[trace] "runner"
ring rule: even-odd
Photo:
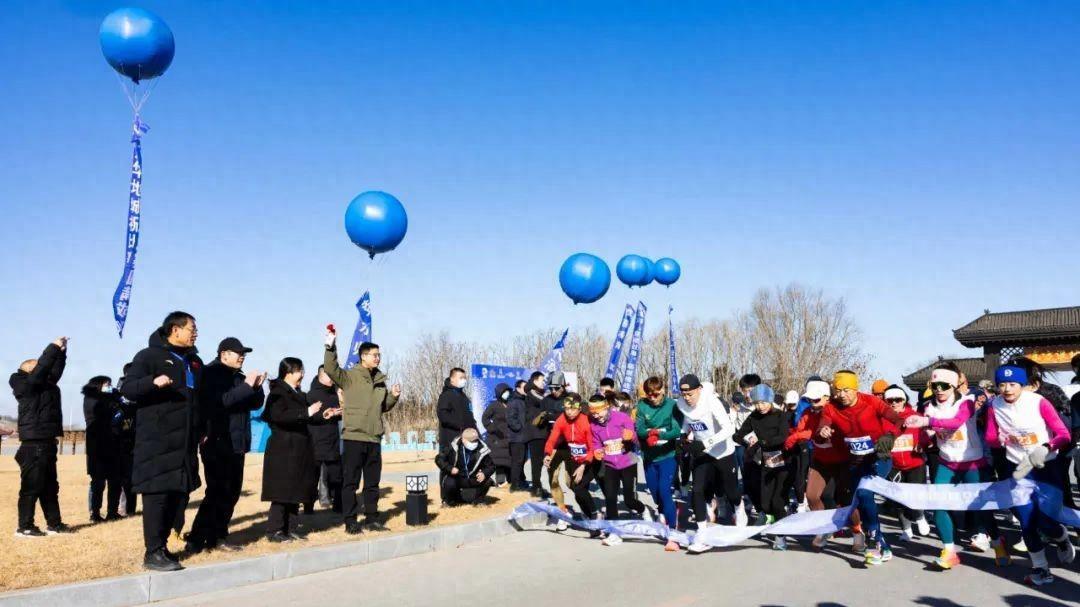
[[[662,379],[653,375],[642,384],[645,397],[637,403],[636,429],[639,440],[644,443],[643,452],[646,483],[654,501],[661,510],[664,523],[671,529],[677,528],[678,522],[672,489],[676,463],[675,456],[675,442],[681,435],[681,426],[674,420],[675,400],[665,397],[665,386]],[[674,552],[679,550],[678,544],[670,539],[665,546],[665,551]]]
[[[807,483],[806,496],[811,511],[820,511],[825,509],[823,497],[830,483],[833,488],[834,500],[838,506],[850,505],[852,496],[848,467],[848,455],[846,447],[840,434],[836,433],[828,440],[813,437],[820,424],[821,415],[830,397],[830,387],[827,382],[819,380],[809,380],[803,396],[812,404],[800,419],[796,427],[785,442],[785,449],[790,450],[800,443],[809,443],[811,447],[811,460]],[[812,539],[813,549],[821,550],[832,535],[818,535]],[[861,534],[858,511],[853,509],[851,520],[853,532]]]
[[[889,477],[890,481],[923,485],[927,482],[925,450],[931,443],[931,439],[927,431],[918,426],[900,428],[890,427],[897,435],[892,451],[893,470]],[[899,515],[903,539],[908,542],[914,539],[912,524],[916,525],[920,536],[925,537],[929,535],[929,525],[922,510],[912,510],[906,507],[902,507]],[[909,405],[907,393],[899,386],[894,384],[887,387],[884,392],[885,402],[904,420],[917,414],[914,408]]]
[[[680,380],[681,397],[677,403],[685,418],[682,425],[693,458],[692,487],[693,508],[699,531],[711,525],[708,505],[714,498],[723,500],[727,507],[727,516],[730,517],[742,509],[741,495],[738,489],[738,473],[735,460],[735,442],[731,439],[736,429],[730,416],[723,406],[712,384],[708,382],[701,383],[696,375],[688,374]],[[687,549],[693,553],[705,552],[711,547],[704,544],[694,543]]]
[[[934,476],[934,485],[949,484],[954,486],[965,483],[979,483],[983,477],[979,470],[987,466],[982,439],[976,425],[976,415],[980,406],[973,396],[962,397],[958,389],[961,377],[954,364],[944,362],[931,371],[931,386],[934,396],[925,409],[925,417],[916,415],[908,416],[904,423],[906,428],[922,428],[928,426],[933,431],[939,454],[939,463]],[[938,509],[935,513],[935,522],[944,547],[935,564],[945,571],[961,564],[955,541],[955,517],[961,514]],[[988,531],[996,538],[992,544],[995,554],[995,562],[999,567],[1008,565],[1010,558],[1004,539],[997,530],[992,512],[981,511],[976,514],[980,529]]]
[[[990,403],[987,419],[986,440],[1007,473],[1011,472],[1016,480],[1027,478],[1050,486],[1060,491],[1063,485],[1059,467],[1045,465],[1057,457],[1059,451],[1068,447],[1071,441],[1070,433],[1049,401],[1034,392],[1023,390],[1028,378],[1024,369],[1009,364],[998,368],[995,375],[999,393]],[[1065,527],[1044,514],[1033,494],[1031,503],[1013,508],[1012,513],[1020,520],[1022,534],[1032,566],[1032,572],[1024,578],[1026,583],[1039,586],[1054,582],[1045,553],[1042,535],[1047,536],[1056,547],[1060,563],[1069,564],[1075,559],[1076,552]]]
[[[588,488],[593,478],[592,470],[590,464],[593,460],[595,448],[588,418],[580,415],[582,403],[580,395],[570,392],[562,398],[564,411],[556,420],[545,445],[544,467],[550,468],[560,452],[565,453],[562,459],[565,463],[570,479],[570,486],[580,509],[586,520],[591,520],[595,518],[596,511]],[[568,511],[564,503],[558,506],[564,512]],[[590,532],[593,537],[600,536],[598,531]]]
[[[834,375],[832,400],[823,410],[817,434],[818,438],[828,440],[838,433],[842,436],[849,452],[849,469],[852,486],[856,487],[854,501],[868,535],[859,532],[854,535],[853,548],[856,552],[864,552],[867,565],[879,565],[893,558],[891,549],[881,530],[874,493],[856,488],[863,477],[875,476],[886,477],[891,469],[891,454],[895,435],[886,431],[883,422],[890,422],[898,427],[901,422],[900,417],[880,399],[858,391],[858,377],[853,371],[841,370]],[[871,548],[865,549],[869,539]]]
[[[608,399],[601,395],[594,395],[589,402],[590,426],[594,450],[593,458],[604,466],[602,486],[604,490],[607,520],[616,520],[620,518],[618,508],[618,494],[621,486],[624,503],[628,509],[640,515],[646,512],[645,505],[637,499],[636,482],[637,458],[631,451],[638,441],[634,424],[628,415],[610,407]],[[618,535],[610,534],[601,542],[606,546],[614,546],[622,543],[622,539]]]
[[[751,389],[750,398],[756,409],[735,433],[734,440],[746,446],[746,458],[761,465],[760,498],[767,525],[781,519],[787,514],[784,490],[788,467],[784,446],[790,432],[790,413],[774,404],[775,394],[772,388],[766,384],[761,384]],[[786,550],[786,540],[782,535],[774,538],[773,549]]]

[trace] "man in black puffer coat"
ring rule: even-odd
[[[247,377],[241,370],[246,356],[251,350],[234,337],[223,339],[218,348],[218,357],[204,368],[199,389],[200,435],[205,437],[201,450],[206,486],[205,496],[197,512],[187,543],[187,551],[193,553],[216,548],[236,552],[241,547],[227,541],[229,524],[242,491],[245,457],[251,446],[251,432],[250,413],[261,408],[265,397],[263,383],[266,378],[266,372],[256,372]]]
[[[176,556],[165,549],[168,534],[190,492],[200,486],[195,446],[198,442],[198,392],[202,371],[202,362],[195,347],[197,329],[194,317],[184,312],[173,312],[166,317],[162,326],[149,337],[149,346],[135,355],[122,386],[122,394],[136,406],[135,441],[132,480],[135,493],[143,495],[143,529],[145,548],[144,567],[156,571],[173,571],[182,569]]]
[[[440,426],[439,438],[440,442],[440,448],[444,447],[460,436],[461,432],[467,428],[477,428],[476,422],[469,399],[464,391],[467,384],[467,378],[464,370],[459,368],[453,368],[444,383],[444,387],[437,402],[437,415]]]
[[[316,489],[321,505],[338,513],[342,513],[342,490],[343,474],[341,456],[341,432],[339,426],[339,417],[326,418],[322,415],[311,418],[308,425],[308,431],[311,438],[315,464],[319,473],[315,474]],[[320,365],[317,377],[312,383],[307,396],[309,404],[322,403],[324,411],[337,409],[341,407],[337,388]]]
[[[59,487],[57,477],[57,438],[63,435],[61,394],[58,383],[65,369],[67,338],[62,336],[48,346],[39,358],[25,361],[8,381],[18,404],[18,432],[21,443],[15,457],[20,469],[21,481],[18,504],[18,522],[17,537],[40,537],[44,535],[34,524],[35,505],[40,500],[49,535],[69,531],[62,522],[58,500]]]

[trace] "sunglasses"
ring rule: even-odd
[[[655,398],[660,396],[663,394],[660,390],[655,392],[648,392],[646,395],[651,398]]]
[[[945,391],[949,390],[953,388],[949,383],[941,382],[935,382],[931,384],[931,388],[935,390]]]
[[[564,409],[567,410],[577,410],[581,409],[581,404],[579,403],[565,403],[564,405]]]
[[[905,403],[907,399],[899,398],[888,398],[890,399],[886,399],[888,403],[893,404],[898,404]]]

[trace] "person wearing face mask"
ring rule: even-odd
[[[511,468],[510,445],[510,431],[508,425],[508,417],[509,401],[512,391],[508,384],[501,383],[496,386],[495,392],[496,398],[487,405],[482,416],[482,422],[486,435],[486,443],[491,452],[491,457],[495,466],[495,485],[502,488],[507,482]]]
[[[1048,464],[1072,443],[1070,433],[1052,404],[1034,391],[1024,390],[1028,380],[1025,368],[1012,365],[1003,365],[996,370],[995,375],[999,394],[988,404],[985,440],[1004,476],[1011,475],[1014,480],[1028,479],[1048,485],[1061,491],[1063,484],[1059,468]],[[1042,511],[1037,501],[1033,499],[1030,503],[1012,508],[1013,515],[1020,521],[1021,531],[1033,569],[1025,579],[1025,583],[1040,586],[1052,583],[1054,578],[1050,571],[1044,548],[1043,535],[1055,546],[1061,564],[1071,563],[1075,559],[1076,551],[1065,527],[1053,520]]]
[[[440,426],[440,446],[447,445],[460,436],[465,429],[477,427],[470,402],[464,390],[467,384],[466,372],[460,368],[454,368],[450,372],[439,397],[436,409],[438,419]]]
[[[509,395],[506,417],[509,436],[510,469],[509,474],[510,492],[528,491],[529,487],[525,481],[524,470],[526,455],[528,451],[529,429],[526,412],[525,393],[527,382],[520,380],[515,383],[515,388]]]
[[[496,469],[489,446],[481,441],[476,428],[467,428],[457,437],[442,447],[436,458],[436,464],[443,477],[441,481],[441,496],[444,506],[452,507],[463,504],[475,504],[484,498],[492,484],[492,479]]]
[[[772,388],[766,384],[760,384],[751,390],[749,398],[756,408],[734,434],[734,440],[747,447],[746,458],[761,465],[760,486],[760,498],[767,525],[783,518],[786,514],[786,502],[784,491],[788,467],[784,446],[791,429],[790,413],[774,404],[775,394]],[[786,540],[782,535],[774,538],[773,549],[786,550]]]
[[[217,358],[205,367],[199,397],[199,403],[205,438],[200,447],[206,484],[206,491],[188,536],[186,549],[190,554],[217,548],[233,552],[241,550],[240,546],[227,541],[229,524],[242,491],[245,457],[251,446],[250,413],[262,407],[265,396],[263,385],[266,374],[257,371],[246,377],[241,370],[246,357],[252,350],[246,347],[236,337],[227,337],[219,343]]]
[[[530,464],[531,493],[533,497],[545,498],[550,495],[542,486],[542,476],[544,453],[544,446],[548,437],[550,426],[543,405],[546,385],[544,373],[534,372],[525,387],[524,402],[524,414],[525,426],[523,432],[523,437],[527,445],[527,452]]]
[[[692,457],[692,492],[694,513],[699,530],[711,525],[708,508],[714,497],[726,505],[725,517],[733,517],[732,523],[740,520],[739,511],[743,513],[741,519],[745,525],[745,516],[738,487],[738,474],[734,454],[736,444],[733,438],[736,428],[732,419],[723,407],[712,383],[700,381],[696,375],[687,374],[680,381],[681,397],[677,404],[683,415],[682,429]],[[694,544],[689,547],[689,552],[698,553],[708,550],[709,546],[701,544]]]
[[[90,379],[81,391],[84,397],[83,409],[86,428],[86,453],[87,473],[90,477],[89,498],[90,523],[98,523],[119,518],[119,505],[122,486],[120,455],[112,433],[111,424],[113,418],[119,409],[119,396],[114,392],[110,377],[97,376]],[[102,517],[101,511],[103,499],[107,488],[106,517]]]
[[[332,417],[340,415],[340,409],[328,409],[324,412],[322,402],[310,404],[300,387],[305,372],[301,359],[287,357],[280,362],[277,378],[271,381],[263,418],[269,425],[271,432],[264,455],[261,500],[270,503],[267,538],[271,543],[284,543],[305,539],[294,532],[299,511],[299,505],[310,498],[315,470],[313,453],[308,426],[315,416]]]

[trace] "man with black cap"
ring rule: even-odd
[[[267,374],[259,371],[247,377],[241,370],[246,357],[253,349],[244,346],[236,337],[228,337],[219,344],[217,358],[204,368],[199,396],[200,420],[200,434],[205,437],[200,446],[206,484],[206,491],[187,541],[187,551],[193,553],[216,547],[231,551],[239,551],[240,547],[227,541],[229,523],[242,489],[245,456],[251,445],[250,412],[260,408],[264,400],[263,384]]]

